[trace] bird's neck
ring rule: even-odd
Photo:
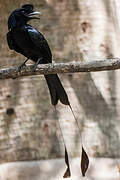
[[[25,20],[21,19],[20,18],[18,22],[17,20],[16,27],[19,28],[20,28],[27,25],[27,22]]]
[[[23,28],[27,28],[32,26],[26,23],[24,23],[19,25],[18,25],[9,31],[13,30],[11,31],[18,31]]]

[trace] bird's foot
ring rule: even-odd
[[[29,59],[28,57],[18,68],[19,73],[23,67],[26,67],[26,63]]]
[[[24,62],[23,65],[22,63],[19,67],[18,65],[18,71],[21,72],[22,68],[27,66],[26,65]]]
[[[34,64],[33,68],[33,72],[35,72],[37,68],[38,65],[42,59],[43,58],[39,58],[35,64]]]
[[[33,67],[33,72],[35,72],[37,68],[37,67],[36,63]]]

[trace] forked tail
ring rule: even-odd
[[[53,106],[57,105],[58,101],[58,100],[65,105],[70,105],[67,94],[61,83],[61,82],[57,74],[48,74],[50,75],[45,75],[45,80],[46,78],[47,83],[50,93],[51,97],[51,101],[52,105],[55,105]]]

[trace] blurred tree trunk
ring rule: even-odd
[[[82,1],[77,0],[73,1],[59,1],[47,1],[55,11],[58,19],[59,25],[58,36],[58,45],[61,41],[61,49],[60,58],[70,60],[87,60],[116,57],[119,57],[120,53],[119,49],[120,45],[120,35],[118,19],[120,18],[118,11],[120,5],[120,1],[106,0],[102,0],[94,1],[90,0]],[[69,92],[71,98],[72,105],[76,111],[81,127],[81,131],[83,139],[84,145],[86,146],[87,150],[90,155],[105,156],[113,156],[111,157],[119,156],[120,154],[118,150],[120,146],[119,128],[119,111],[120,105],[119,100],[119,71],[112,71],[110,72],[88,73],[82,73],[69,76],[66,80],[68,82]],[[63,37],[59,36],[63,33]]]
[[[53,53],[53,60],[58,58],[58,61],[76,61],[107,58],[120,56],[119,45],[119,27],[118,20],[120,17],[117,8],[119,9],[120,1],[104,0],[93,1],[91,0],[71,0],[67,1],[59,0],[41,0],[40,2],[36,0],[34,3],[37,9],[42,11],[42,14],[40,22],[36,21],[35,23],[31,22],[38,29],[45,34]],[[0,113],[1,113],[0,120],[0,160],[1,162],[38,159],[59,157],[64,155],[64,150],[57,120],[49,99],[47,86],[44,80],[40,75],[36,77],[25,78],[13,80],[1,80],[0,98],[1,102]],[[64,75],[60,75],[62,81],[66,90],[67,90],[71,104],[79,121],[83,142],[89,155],[96,156],[120,156],[119,147],[120,149],[119,120],[120,112],[119,110],[120,106],[119,89],[120,81],[119,79],[120,75],[119,71],[115,71],[111,72],[84,73]],[[59,118],[67,146],[71,155],[79,155],[80,145],[79,133],[71,113],[68,107],[60,104],[57,107]],[[17,65],[24,61],[24,57],[16,55],[13,51],[9,51],[4,43],[1,48],[1,60],[0,65],[3,66]],[[14,8],[21,4],[27,3],[28,2],[23,0],[19,3],[15,0],[9,6],[9,1],[1,3],[2,11],[6,10],[6,15],[0,19],[1,23],[5,21],[7,22],[8,13]],[[1,42],[5,42],[5,30],[1,36]],[[6,32],[8,27],[4,24]]]

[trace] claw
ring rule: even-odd
[[[27,66],[25,65],[27,64],[22,63],[24,64],[22,64],[19,66],[18,67],[18,71],[21,72],[22,68]]]
[[[22,63],[18,68],[19,73],[20,72],[22,68],[26,66],[26,62],[30,59],[28,58],[23,62],[25,63]]]

